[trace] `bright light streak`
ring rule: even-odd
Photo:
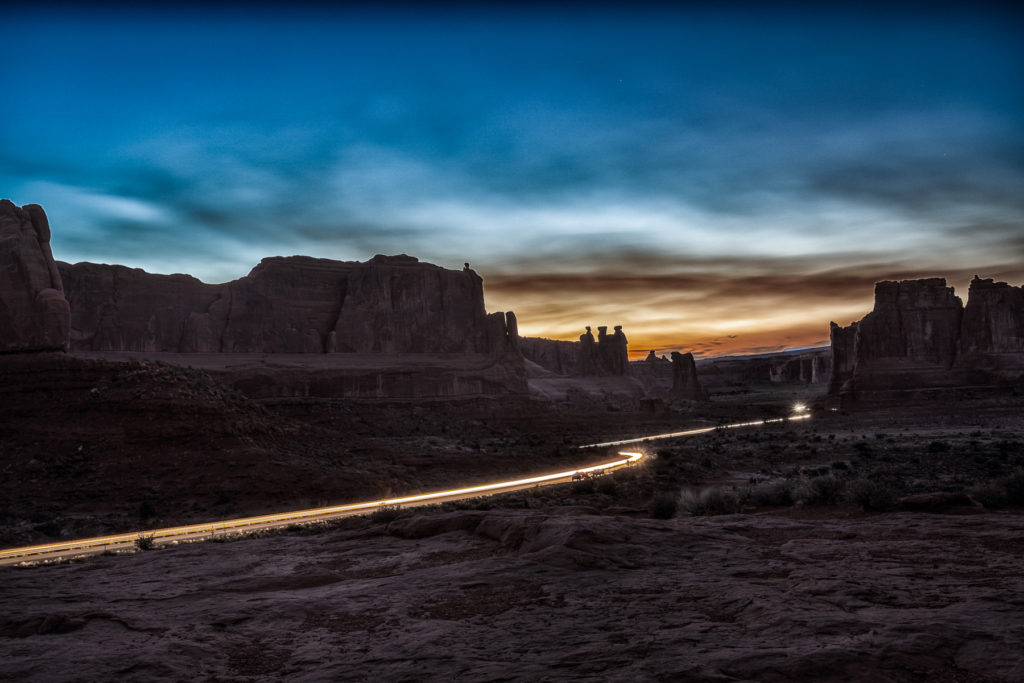
[[[131,544],[142,534],[158,539],[170,539],[226,531],[337,517],[371,511],[380,507],[420,503],[458,497],[473,497],[479,494],[509,491],[528,486],[561,481],[570,481],[575,474],[612,470],[631,465],[645,457],[641,451],[620,451],[621,459],[577,469],[507,481],[366,502],[263,515],[215,522],[120,534],[0,550],[0,561],[61,552],[84,551]],[[808,413],[788,417],[709,427],[581,446],[580,449],[612,446],[707,433],[719,429],[728,429],[808,419],[812,416]]]

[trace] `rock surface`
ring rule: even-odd
[[[829,391],[849,405],[871,401],[911,398],[950,389],[979,389],[1024,386],[1024,288],[977,278],[972,281],[966,308],[942,278],[881,283],[876,285],[874,310],[857,323],[844,329],[833,324],[833,379]],[[852,364],[850,352],[851,337],[853,341]]]
[[[734,516],[656,520],[600,515],[580,507],[561,511],[463,511],[398,519],[388,525],[357,522],[329,532],[197,545],[51,567],[3,571],[5,611],[0,616],[0,676],[10,680],[61,680],[130,678],[134,680],[238,679],[446,681],[455,680],[527,680],[1014,681],[1024,680],[1024,579],[1019,566],[1024,524],[1019,514],[944,515],[900,513],[854,518],[794,519],[776,516]]]
[[[39,205],[30,204],[20,208],[4,198],[0,203],[0,352],[62,351],[68,349],[70,314],[62,282],[50,249],[50,230],[46,214]]]
[[[407,256],[377,256],[364,264],[298,256],[265,258],[244,278],[220,285],[203,283],[187,275],[153,275],[137,269],[85,263],[60,265],[71,306],[72,350],[201,353],[314,353],[337,352],[376,353],[513,353],[519,336],[508,333],[515,320],[510,313],[485,313],[481,278],[473,270],[451,271]]]

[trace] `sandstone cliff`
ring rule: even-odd
[[[693,353],[682,354],[678,352],[672,352],[672,370],[673,382],[668,396],[675,398],[693,401],[705,401],[709,400],[708,394],[698,378]]]
[[[64,295],[64,288],[50,249],[50,230],[46,214],[39,205],[30,204],[20,208],[4,198],[0,203],[0,352],[62,351],[68,348],[69,324],[69,307]]]
[[[966,308],[941,278],[881,283],[876,285],[874,310],[849,328],[833,327],[833,381],[829,391],[849,404],[909,397],[949,389],[1007,387],[1024,384],[1024,288],[977,278],[972,281]],[[849,352],[851,336],[853,340],[852,365]]]
[[[628,341],[620,326],[615,326],[613,334],[608,334],[606,326],[599,326],[596,340],[592,332],[592,328],[588,326],[578,342],[537,338],[519,338],[520,349],[525,358],[552,372],[562,375],[581,376],[630,376],[630,367],[628,357]]]
[[[223,284],[206,284],[188,275],[153,275],[137,269],[87,263],[59,264],[71,306],[71,345],[74,350],[209,353],[313,353],[336,352],[379,353],[502,353],[515,350],[518,342],[514,314],[485,313],[481,278],[473,270],[453,271],[403,256],[378,256],[365,263],[336,261],[299,256],[265,258],[245,277]]]

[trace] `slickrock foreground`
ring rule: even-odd
[[[274,537],[227,544],[212,543],[53,567],[3,571],[5,613],[0,621],[0,676],[13,680],[111,679],[311,680],[499,680],[1016,681],[1024,679],[1024,573],[1020,572],[1024,518],[1019,514],[933,515],[918,513],[804,519],[755,515],[658,520],[596,515],[584,508],[556,511],[462,511],[415,516],[381,524],[354,520],[348,528],[309,536]]]

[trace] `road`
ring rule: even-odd
[[[620,451],[618,459],[581,468],[525,478],[421,494],[357,503],[151,530],[0,550],[0,566],[27,563],[58,561],[107,552],[115,552],[134,548],[140,536],[150,537],[154,546],[187,543],[230,534],[244,534],[301,523],[319,522],[343,517],[368,514],[381,508],[422,506],[514,491],[537,486],[571,482],[575,476],[608,472],[635,464],[644,457],[643,451]],[[803,413],[784,418],[731,424],[579,446],[584,449],[618,446],[708,433],[717,429],[729,429],[808,419],[810,413]]]

